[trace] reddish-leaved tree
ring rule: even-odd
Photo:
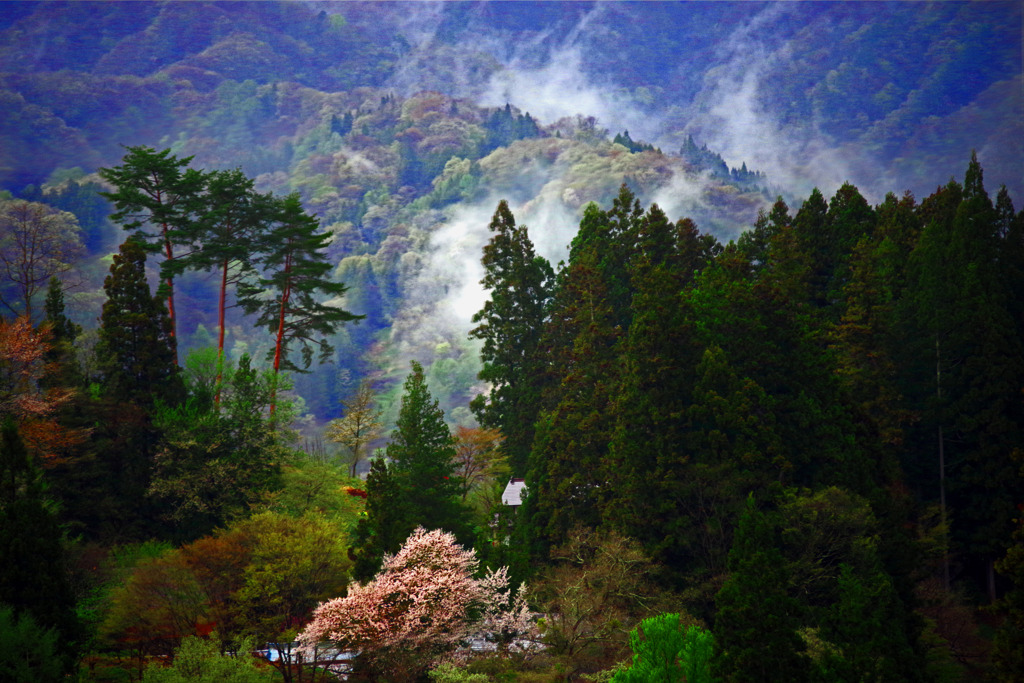
[[[83,441],[87,435],[86,431],[63,428],[57,421],[56,415],[60,408],[72,398],[73,390],[59,387],[46,387],[45,379],[55,368],[46,361],[46,355],[51,347],[49,326],[34,328],[26,315],[10,321],[0,319],[0,418],[9,417],[14,421],[26,445],[36,453],[43,467],[50,467],[65,460],[72,448]]]

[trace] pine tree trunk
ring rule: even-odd
[[[290,284],[291,257],[289,256],[286,260],[284,272],[285,272],[285,284],[283,288],[279,313],[279,325],[276,339],[273,369],[274,373],[274,385],[272,391],[270,409],[270,417],[274,415],[276,408],[277,376],[278,378],[281,361],[284,337],[287,306],[290,296]]]
[[[173,279],[168,277],[166,281],[168,292],[167,300],[168,314],[170,321],[170,336],[173,342],[174,365],[179,365],[176,338],[176,319],[174,303],[174,298]],[[161,224],[161,228],[165,247],[165,256],[168,261],[174,260],[172,245],[169,236],[169,229],[166,222]],[[158,188],[156,195],[156,201],[163,204],[162,194]],[[154,181],[159,180],[154,176]]]

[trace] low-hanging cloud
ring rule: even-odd
[[[489,295],[481,283],[485,273],[481,260],[484,248],[492,236],[489,226],[500,198],[497,194],[491,194],[486,199],[453,207],[443,223],[436,226],[429,239],[428,247],[417,274],[407,285],[408,307],[430,315],[426,324],[434,330],[428,336],[437,339],[465,339],[473,325],[472,317],[481,310]],[[527,206],[510,206],[518,224],[526,225],[538,254],[555,263],[565,258],[567,247],[578,227],[578,217],[566,206],[547,198],[540,198]]]
[[[772,183],[797,196],[806,196],[814,185],[829,193],[851,177],[853,173],[845,154],[817,132],[813,122],[803,122],[800,127],[782,125],[777,115],[763,103],[762,89],[770,86],[766,79],[778,62],[791,58],[791,46],[787,43],[773,45],[769,42],[774,32],[767,29],[785,13],[798,10],[785,3],[774,3],[741,26],[719,47],[717,64],[705,73],[703,87],[690,107],[687,129],[701,142],[720,154],[730,166],[737,167],[744,163],[750,168],[765,172]]]

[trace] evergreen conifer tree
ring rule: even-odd
[[[952,542],[979,586],[984,586],[993,601],[996,597],[993,562],[1009,543],[1014,506],[1024,495],[1023,488],[1010,457],[1024,434],[1024,407],[1020,400],[1020,388],[1024,383],[1024,348],[1011,313],[1014,297],[998,260],[1002,248],[999,215],[984,189],[982,169],[973,155],[962,187],[953,181],[923,202],[920,211],[926,225],[909,259],[907,285],[901,304],[903,359],[902,375],[907,396],[922,414],[911,454],[923,454],[908,463],[918,482],[935,482],[924,490],[937,493],[944,514],[950,509]]]
[[[618,374],[611,415],[616,424],[610,446],[611,471],[615,472],[614,484],[609,495],[608,514],[621,532],[640,541],[655,559],[678,567],[680,535],[671,529],[677,520],[671,509],[679,493],[678,487],[685,478],[685,464],[691,455],[686,446],[686,409],[700,352],[682,300],[683,291],[692,284],[696,272],[709,262],[716,250],[717,242],[701,236],[692,221],[684,219],[673,225],[656,204],[639,221],[634,250],[627,266],[632,294],[630,305],[631,323],[619,356],[622,372]]]
[[[97,351],[99,369],[102,377],[102,397],[88,409],[96,416],[92,442],[96,457],[92,464],[91,485],[99,488],[94,505],[104,530],[98,533],[135,538],[153,533],[152,521],[157,515],[146,498],[159,436],[153,417],[157,404],[172,407],[184,399],[184,387],[175,359],[170,320],[162,298],[151,294],[145,275],[146,252],[138,240],[129,238],[114,257],[110,273],[103,284],[108,297],[103,307]]]
[[[41,477],[12,420],[7,417],[0,426],[0,558],[0,604],[12,607],[16,614],[29,614],[39,626],[59,632],[57,647],[66,673],[73,671],[81,644],[81,628],[75,613],[75,600],[67,574],[61,531],[56,515],[46,497]]]
[[[411,373],[405,383],[399,416],[386,449],[386,454],[403,496],[412,512],[410,531],[419,525],[427,529],[444,529],[464,538],[466,533],[466,512],[459,502],[461,489],[455,474],[455,440],[444,420],[444,414],[429,392],[421,365],[413,360]]]
[[[217,319],[218,335],[218,369],[215,403],[219,405],[221,381],[223,377],[226,318],[229,288],[252,276],[255,266],[263,255],[259,253],[260,241],[267,226],[273,218],[273,198],[254,193],[253,182],[239,170],[213,172],[207,175],[201,208],[197,208],[195,234],[202,244],[189,256],[165,263],[164,272],[176,275],[187,269],[213,271],[219,275],[219,285]]]
[[[828,656],[820,664],[826,681],[923,681],[924,664],[911,647],[903,628],[907,621],[903,605],[896,594],[891,581],[879,566],[868,566],[858,569],[843,563],[838,578],[839,600],[827,610],[821,635],[838,648],[838,652]]]
[[[68,388],[80,386],[83,380],[81,369],[74,353],[74,343],[81,331],[81,326],[70,321],[65,314],[63,289],[59,280],[55,277],[50,280],[45,303],[45,322],[48,326],[50,333],[50,346],[46,355],[47,362],[51,363],[54,369],[45,375],[42,384],[46,387],[61,387]]]
[[[726,683],[774,683],[778,681],[797,682],[809,680],[809,661],[803,653],[804,645],[796,630],[800,627],[800,604],[787,593],[789,583],[783,556],[779,549],[776,529],[766,514],[758,510],[751,495],[737,529],[729,556],[729,576],[716,597],[717,614],[714,628],[716,651],[712,664],[712,672]]]
[[[371,460],[369,472],[366,479],[366,516],[359,520],[349,554],[353,562],[352,577],[363,583],[373,578],[380,569],[382,556],[396,552],[411,532],[406,520],[410,512],[392,470],[383,457]]]
[[[412,371],[405,383],[398,420],[384,455],[390,463],[374,460],[367,482],[367,517],[360,522],[353,554],[356,561],[356,577],[366,580],[377,570],[383,554],[396,552],[415,528],[421,526],[428,530],[442,529],[453,533],[465,542],[469,540],[468,509],[461,504],[460,484],[455,475],[455,439],[451,434],[438,403],[429,393],[421,364],[412,360]]]
[[[535,253],[526,226],[517,226],[506,201],[501,200],[490,224],[492,238],[484,248],[483,263],[486,273],[481,283],[490,292],[490,298],[472,319],[477,325],[469,335],[483,341],[481,356],[484,365],[478,377],[492,386],[490,396],[479,396],[472,404],[481,425],[499,430],[503,437],[502,449],[515,475],[525,473],[528,454],[534,438],[534,426],[539,410],[545,363],[540,347],[541,334],[550,298],[553,273],[547,261]]]
[[[238,287],[239,302],[248,313],[260,313],[256,325],[265,328],[274,335],[274,345],[267,354],[276,375],[283,369],[304,372],[312,363],[314,346],[318,349],[321,363],[334,351],[326,337],[335,332],[340,324],[363,318],[320,299],[324,296],[336,298],[344,294],[348,287],[329,278],[333,266],[327,260],[324,251],[330,239],[329,235],[320,231],[317,219],[304,211],[297,193],[273,202],[271,227],[254,247],[265,255],[262,265],[265,271],[256,281],[241,282]],[[294,342],[300,346],[302,365],[298,365],[289,358],[290,347]],[[267,289],[274,293],[270,299],[262,296]]]
[[[544,557],[549,549],[568,542],[570,531],[577,526],[596,527],[601,521],[600,499],[614,483],[606,462],[613,421],[608,411],[617,371],[617,345],[622,333],[611,325],[612,314],[606,286],[597,265],[597,253],[579,251],[563,275],[552,318],[560,328],[556,334],[570,340],[564,348],[559,349],[552,365],[553,382],[549,394],[555,402],[555,406],[540,415],[526,478],[527,495],[521,515],[528,528],[524,530],[536,555]],[[593,204],[583,222],[598,209]]]
[[[769,212],[759,211],[758,216],[752,229],[744,232],[739,236],[736,242],[739,249],[748,259],[755,270],[766,264],[769,258],[771,240],[779,231],[792,224],[792,219],[789,214],[788,206],[780,195]]]
[[[175,341],[167,311],[160,299],[152,296],[145,274],[146,253],[141,242],[130,237],[121,245],[120,252],[113,257],[113,263],[104,284],[107,299],[103,306],[100,322],[100,344],[97,350],[104,379],[104,389],[108,397],[118,402],[150,409],[158,399],[172,404],[183,397],[184,390],[175,361]]]

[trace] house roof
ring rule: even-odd
[[[502,497],[502,503],[511,506],[520,506],[522,502],[523,493],[525,489],[525,483],[523,479],[511,479],[505,488]]]

